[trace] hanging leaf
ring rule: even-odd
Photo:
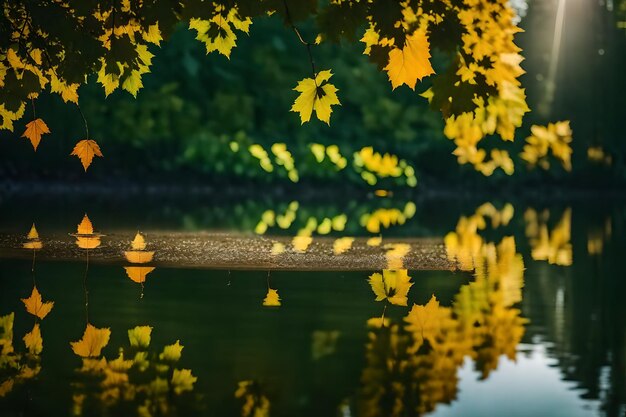
[[[38,118],[26,124],[26,129],[22,136],[23,137],[29,139],[35,151],[36,151],[39,144],[41,140],[42,134],[49,134],[50,130],[46,124],[41,118]]]
[[[327,82],[332,76],[330,69],[318,73],[315,78],[306,78],[300,81],[294,90],[301,93],[296,99],[290,111],[299,113],[302,124],[309,121],[314,110],[318,119],[330,125],[330,116],[332,112],[331,105],[341,105],[336,94],[338,90],[334,85]]]
[[[77,156],[80,160],[83,166],[85,171],[91,164],[94,157],[95,156],[103,157],[103,155],[98,144],[94,140],[86,139],[78,142],[70,155]]]
[[[416,30],[413,34],[407,37],[402,49],[396,47],[389,52],[389,60],[387,66],[383,69],[386,71],[394,89],[404,84],[408,85],[411,89],[415,89],[416,82],[426,76],[433,74],[434,72],[430,62],[430,46],[424,30]]]

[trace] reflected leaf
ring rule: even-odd
[[[281,254],[285,251],[285,246],[284,244],[279,242],[275,242],[272,247],[270,253],[273,257],[274,256]]]
[[[383,317],[374,317],[367,320],[366,325],[369,328],[374,328],[389,327],[391,321],[389,318]]]
[[[84,249],[94,249],[100,246],[101,242],[101,234],[95,233],[91,222],[86,214],[77,228],[77,233],[72,235],[76,238],[76,244],[79,248]]]
[[[193,376],[190,369],[183,369],[179,370],[174,368],[173,374],[171,380],[172,385],[176,394],[180,394],[185,391],[192,391],[194,383],[197,381],[197,377]]]
[[[325,356],[331,355],[335,352],[336,348],[337,341],[340,335],[340,332],[336,330],[326,331],[317,330],[312,333],[312,345],[311,349],[312,353],[312,357],[315,361]]]
[[[39,323],[35,323],[33,329],[23,337],[24,343],[30,354],[34,355],[38,355],[42,352],[43,346],[43,341],[41,335]]]
[[[402,269],[404,265],[403,263],[403,259],[410,251],[411,247],[409,244],[397,243],[393,243],[391,244],[386,244],[384,247],[386,251],[385,255],[387,263],[387,269]]]
[[[268,291],[263,301],[263,306],[272,307],[277,307],[281,306],[281,300],[279,296],[278,291],[274,289],[268,288]]]
[[[241,417],[268,417],[270,409],[270,402],[266,395],[263,392],[261,386],[257,382],[250,380],[239,381],[237,389],[235,392],[235,398],[242,399],[243,403],[241,409]]]
[[[306,252],[306,251],[312,242],[313,238],[309,236],[296,236],[292,238],[292,243],[293,249],[297,252],[302,253]]]
[[[151,333],[153,328],[149,326],[137,326],[134,328],[128,330],[128,335],[130,344],[132,347],[145,348],[149,346],[151,339]]]
[[[144,283],[146,280],[146,276],[155,269],[155,267],[139,266],[125,266],[124,268],[126,272],[128,277],[133,281],[139,283]]]
[[[333,244],[333,253],[336,255],[340,255],[350,250],[355,239],[352,237],[342,237],[344,238],[339,238],[334,241]]]
[[[154,255],[153,251],[145,251],[146,244],[143,236],[138,232],[131,244],[131,251],[125,251],[124,254],[128,262],[133,263],[147,263],[152,261]]]
[[[77,355],[85,358],[90,357],[95,357],[100,356],[102,349],[108,344],[111,332],[109,328],[98,328],[88,323],[82,338],[79,341],[70,343],[73,351]]]
[[[370,276],[368,281],[372,289],[376,296],[376,301],[381,301],[386,299],[392,304],[406,306],[407,304],[407,297],[410,287],[414,284],[410,282],[407,269],[393,270],[384,269],[382,273],[375,273]]]
[[[529,208],[524,216],[527,223],[526,228],[526,233],[530,240],[531,248],[531,255],[534,260],[547,260],[550,264],[554,264],[564,266],[568,266],[572,264],[573,260],[571,240],[571,208],[566,209],[556,226],[550,231],[548,230],[547,219],[550,213],[546,213],[544,220],[540,220],[535,210]]]
[[[452,316],[450,308],[440,306],[439,302],[433,294],[428,303],[424,305],[420,305],[414,304],[406,317],[404,318],[406,330],[413,335],[414,344],[410,351],[414,352],[417,351],[427,339],[431,346],[435,346],[439,343],[438,339],[442,333],[454,327],[456,323],[452,320]]]
[[[43,302],[41,295],[38,290],[36,286],[34,286],[30,296],[24,299],[21,299],[25,306],[27,312],[39,318],[39,319],[43,319],[47,316],[54,306],[54,302]]]
[[[14,382],[12,378],[7,380],[0,383],[0,398],[4,397],[5,396],[12,391],[14,386]]]
[[[159,356],[160,359],[169,362],[177,362],[181,357],[184,346],[180,345],[180,341],[178,340],[173,344],[165,346],[163,352]]]
[[[23,248],[27,249],[31,249],[35,250],[42,249],[43,244],[36,229],[35,224],[33,223],[29,232],[27,236],[27,240],[23,244]]]

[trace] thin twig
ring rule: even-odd
[[[89,133],[88,124],[83,112],[77,101],[76,105],[84,122],[86,134],[86,139],[89,139]]]
[[[309,58],[312,70],[313,75],[313,79],[317,90],[318,87],[316,77],[317,77],[317,73],[314,60],[311,49],[313,44],[309,42],[305,41],[300,32],[294,24],[291,17],[287,3],[287,0],[282,0],[285,8],[285,12],[286,18],[288,23],[292,29],[296,34],[299,40],[302,44],[306,46],[307,51]]]

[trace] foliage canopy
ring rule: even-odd
[[[119,88],[135,96],[143,86],[142,76],[150,71],[153,55],[150,50],[168,39],[178,25],[186,25],[206,47],[207,54],[215,52],[229,58],[241,34],[248,34],[254,20],[269,15],[278,15],[307,51],[312,70],[293,88],[299,93],[291,109],[299,114],[302,123],[308,122],[312,114],[329,125],[332,107],[341,103],[340,91],[330,82],[331,69],[319,69],[314,57],[315,49],[326,41],[363,42],[364,52],[380,70],[386,72],[393,89],[406,85],[412,89],[419,88],[433,109],[440,111],[446,121],[444,134],[456,144],[455,154],[460,163],[469,163],[486,175],[501,167],[507,174],[512,173],[512,161],[506,150],[493,149],[489,155],[478,144],[487,135],[498,135],[505,141],[512,141],[525,113],[529,111],[519,78],[522,74],[520,48],[514,44],[514,35],[520,31],[514,22],[515,13],[506,0],[336,0],[320,3],[316,0],[183,0],[157,0],[63,1],[26,0],[5,3],[0,21],[0,129],[14,130],[14,122],[25,116],[28,100],[32,103],[32,119],[24,133],[36,149],[42,135],[49,132],[45,122],[36,116],[35,99],[44,91],[59,94],[65,102],[79,103],[78,89],[93,75],[107,96]],[[77,143],[71,154],[78,157],[86,171],[95,156],[103,155],[90,133],[85,119],[85,138]],[[314,20],[318,34],[315,39],[305,39],[297,26],[304,20]],[[433,53],[443,54],[449,62],[447,68],[435,70],[430,62]],[[426,76],[429,80],[423,87],[419,84]]]

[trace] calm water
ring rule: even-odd
[[[624,416],[626,408],[626,313],[622,299],[626,285],[618,260],[625,247],[626,204],[595,199],[551,202],[462,200],[364,197],[342,202],[332,198],[304,197],[295,204],[288,198],[189,198],[184,204],[179,197],[77,198],[53,196],[46,199],[5,197],[0,204],[0,233],[21,235],[22,242],[37,247],[37,238],[26,238],[34,220],[42,246],[53,233],[77,233],[77,225],[87,212],[96,232],[128,231],[128,254],[114,264],[88,263],[88,256],[106,248],[108,239],[79,230],[77,238],[85,239],[73,262],[30,258],[33,249],[23,248],[24,259],[0,258],[0,415],[63,415],[382,416]],[[152,261],[150,235],[156,231],[194,231],[215,229],[286,236],[311,234],[313,241],[322,234],[340,237],[381,237],[380,249],[395,238],[437,237],[444,241],[447,255],[459,268],[455,271],[408,271],[411,280],[406,307],[402,305],[403,288],[385,280],[386,299],[379,301],[367,278],[378,271],[294,272],[164,268]],[[44,301],[55,304],[42,320],[27,312],[21,300],[30,296],[35,284]],[[47,305],[31,304],[31,309],[43,317]],[[101,332],[84,336],[88,322]],[[296,249],[288,245],[274,256],[285,256]],[[130,243],[139,229],[146,242]],[[276,290],[281,300],[277,305],[268,289]],[[41,346],[32,328],[37,323],[41,336]],[[99,239],[99,248],[85,241]],[[345,241],[344,254],[350,253],[349,241]],[[397,279],[401,265],[393,265]]]

